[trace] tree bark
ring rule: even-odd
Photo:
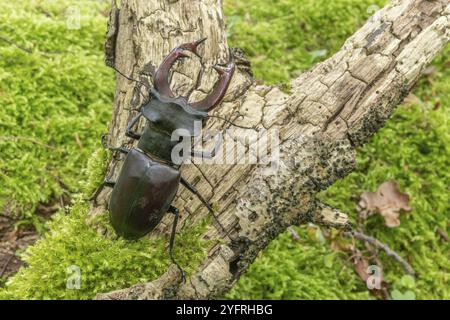
[[[183,164],[182,173],[214,206],[229,236],[223,234],[213,221],[203,238],[222,238],[221,245],[211,245],[207,258],[185,283],[181,283],[178,269],[172,265],[162,277],[154,281],[113,292],[98,295],[97,299],[203,299],[216,297],[227,291],[248,268],[262,249],[288,226],[311,222],[334,227],[349,228],[347,217],[336,209],[316,201],[315,195],[355,169],[355,148],[361,145],[384,124],[394,109],[408,93],[427,65],[443,48],[449,40],[450,6],[447,1],[408,0],[394,1],[371,17],[365,25],[346,41],[338,53],[293,80],[291,92],[285,93],[275,86],[258,85],[253,82],[247,60],[236,50],[228,50],[221,0],[152,0],[123,0],[120,9],[114,7],[111,16],[106,48],[107,61],[127,75],[151,83],[153,73],[170,50],[180,44],[205,37],[209,38],[200,51],[202,61],[194,57],[177,64],[173,69],[171,83],[174,93],[188,95],[192,101],[200,99],[213,88],[217,76],[211,67],[217,63],[226,63],[233,53],[238,67],[222,104],[211,113],[231,120],[236,124],[254,129],[236,127],[219,119],[209,119],[205,127],[219,131],[234,128],[230,138],[244,145],[240,138],[252,131],[260,143],[266,131],[279,132],[279,144],[272,140],[271,149],[279,148],[279,160],[276,168],[266,164]],[[114,146],[132,146],[132,141],[124,137],[125,127],[133,116],[131,109],[142,104],[145,89],[133,82],[118,76],[112,121],[109,132],[109,143]],[[182,210],[182,221],[187,218],[199,220],[210,214],[185,188],[181,188],[173,204]],[[90,212],[94,215],[104,210],[111,191],[105,190],[99,195]],[[171,218],[169,214],[151,236],[170,232]],[[119,171],[120,162],[113,158],[107,171],[115,177]]]

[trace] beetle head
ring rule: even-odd
[[[196,121],[201,122],[208,116],[207,112],[201,111],[194,108],[188,103],[186,99],[182,97],[176,98],[168,98],[159,94],[156,90],[152,89],[151,92],[151,99],[142,109],[143,116],[155,127],[160,130],[169,134],[178,129],[184,129],[188,131],[191,136],[195,136],[195,125]]]

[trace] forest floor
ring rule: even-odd
[[[81,192],[88,177],[87,161],[99,146],[99,135],[106,131],[110,118],[114,87],[114,73],[103,64],[103,46],[109,1],[68,0],[15,2],[0,0],[0,155],[0,287],[17,270],[26,247],[42,235],[48,234],[48,219],[56,211],[66,212],[72,203],[70,196]],[[393,298],[450,299],[450,257],[448,240],[450,200],[450,134],[449,130],[450,78],[450,51],[448,47],[435,61],[404,104],[400,106],[386,126],[365,146],[358,151],[358,170],[321,195],[324,201],[348,213],[356,225],[358,220],[357,204],[363,191],[376,191],[379,185],[389,180],[397,181],[401,190],[409,195],[412,211],[400,214],[400,226],[388,228],[380,215],[375,215],[364,221],[361,227],[370,235],[387,244],[411,264],[417,274],[415,278],[408,277],[398,263],[381,252],[376,260],[383,266],[386,293]],[[347,38],[387,1],[359,0],[280,0],[268,2],[263,0],[224,0],[230,45],[244,49],[251,61],[257,81],[279,85],[288,90],[290,79],[336,52]],[[247,299],[366,299],[380,296],[375,292],[370,293],[348,251],[343,249],[350,243],[360,252],[363,261],[369,263],[373,260],[364,244],[344,237],[340,234],[309,225],[291,229],[270,244],[226,298]],[[10,280],[15,291],[6,297],[24,297],[26,291],[14,276]],[[80,28],[68,26],[68,15],[78,11],[80,16]],[[54,296],[67,297],[62,290],[56,287]],[[94,291],[85,293],[84,297],[91,297]],[[130,282],[145,278],[136,276]]]

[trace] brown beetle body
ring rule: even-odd
[[[111,222],[118,235],[122,236],[127,239],[136,239],[143,236],[155,228],[167,211],[177,192],[181,176],[179,171],[163,163],[153,160],[149,156],[138,150],[132,149],[127,155],[117,181],[114,187],[110,202],[110,212]]]

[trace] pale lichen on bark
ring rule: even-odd
[[[228,231],[231,240],[212,224],[204,237],[221,239],[221,243],[212,245],[208,257],[186,283],[180,284],[177,268],[171,268],[161,278],[149,283],[97,296],[101,299],[166,299],[170,298],[203,299],[221,295],[232,286],[267,244],[290,225],[312,222],[332,227],[349,228],[347,217],[335,209],[316,201],[315,195],[352,171],[355,166],[355,148],[363,143],[383,125],[397,104],[401,102],[427,65],[449,41],[450,7],[447,1],[394,1],[371,17],[365,25],[346,41],[341,50],[325,61],[316,65],[293,81],[291,93],[284,93],[278,87],[253,84],[248,62],[235,49],[236,61],[241,63],[223,102],[213,113],[233,120],[237,125],[254,127],[254,129],[233,128],[233,136],[237,141],[246,132],[260,133],[264,130],[277,130],[279,134],[279,160],[275,172],[270,172],[270,166],[258,164],[191,164],[183,166],[182,172],[218,210],[219,219]],[[207,36],[208,40],[201,51],[202,61],[194,57],[175,66],[172,78],[172,87],[179,94],[190,93],[194,85],[199,87],[190,94],[191,101],[199,99],[212,89],[217,77],[210,67],[217,62],[224,63],[230,58],[220,0],[189,1],[183,0],[173,2],[163,1],[128,0],[121,3],[115,50],[115,66],[126,74],[151,82],[151,74],[170,50],[180,44]],[[131,141],[125,138],[124,129],[133,114],[128,109],[131,104],[138,105],[142,100],[135,84],[118,76],[113,118],[108,138],[112,145],[131,145]],[[209,215],[205,207],[185,189],[181,188],[174,204],[181,209],[183,220],[188,216],[195,221]],[[92,215],[104,211],[110,192],[104,190],[91,210]],[[222,131],[233,126],[219,119],[208,119],[207,128]],[[162,232],[169,232],[172,218],[168,216],[151,236],[157,236]],[[121,161],[111,161],[109,171],[112,176],[117,176]]]

